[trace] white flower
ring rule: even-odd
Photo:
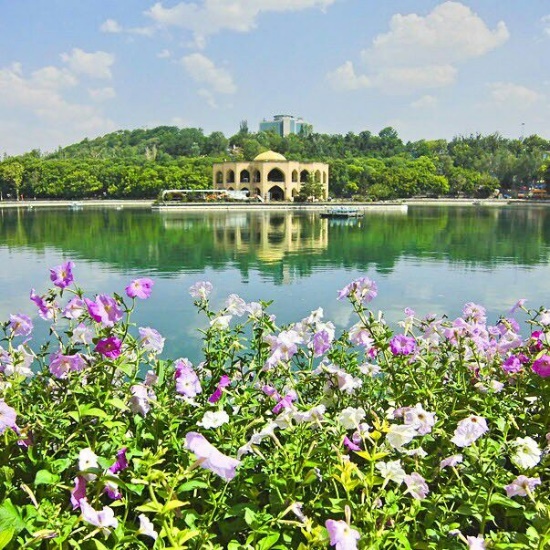
[[[226,301],[226,309],[228,313],[232,315],[241,316],[246,312],[247,306],[244,300],[236,294],[230,294]]]
[[[511,460],[519,469],[528,469],[533,467],[540,462],[541,452],[536,441],[530,437],[526,437],[524,438],[516,438],[511,444],[515,450],[515,454],[511,456]]]
[[[406,473],[401,466],[400,460],[396,460],[395,461],[381,462],[377,462],[375,466],[380,472],[381,475],[384,479],[384,486],[388,481],[392,481],[400,485],[405,479]]]
[[[226,330],[229,328],[229,324],[233,316],[229,315],[220,315],[216,317],[215,317],[210,321],[210,325],[213,329],[222,330]]]
[[[140,534],[148,536],[156,540],[158,537],[158,533],[155,531],[153,523],[143,514],[139,514],[138,518],[140,522],[140,526],[138,532]]]
[[[469,446],[485,433],[489,430],[485,418],[473,415],[472,415],[459,422],[451,441],[460,447],[465,447]]]
[[[109,534],[109,526],[116,529],[118,525],[118,521],[114,515],[114,511],[109,507],[104,507],[101,511],[97,511],[88,504],[87,500],[84,498],[79,501],[83,520],[103,530],[105,534]]]
[[[463,456],[460,454],[455,454],[457,455],[452,455],[442,460],[439,465],[440,469],[443,469],[447,467],[453,467],[457,465],[458,464],[463,462]]]
[[[348,407],[341,411],[336,420],[346,429],[357,429],[359,425],[366,415],[364,408],[358,408]]]
[[[79,454],[78,465],[80,471],[84,471],[93,468],[99,468],[97,455],[89,448],[86,448],[81,450]],[[88,474],[83,476],[89,481],[95,479],[95,474]]]
[[[366,363],[360,366],[359,367],[359,371],[363,374],[370,377],[373,377],[377,375],[381,372],[381,367],[377,364]]]
[[[222,411],[207,411],[204,415],[201,421],[197,422],[197,424],[205,428],[205,429],[216,428],[221,426],[229,421],[229,416],[225,411],[221,410]]]
[[[407,488],[406,493],[409,493],[414,498],[418,500],[424,499],[430,491],[428,486],[424,479],[420,474],[414,472],[410,475],[406,475],[404,478]]]
[[[420,403],[416,403],[415,407],[408,407],[405,412],[404,417],[404,423],[415,427],[420,435],[424,435],[431,432],[436,420],[435,414],[425,411]]]
[[[405,424],[399,425],[393,424],[395,425],[391,425],[386,434],[386,439],[391,446],[397,450],[402,450],[402,447],[410,442],[418,433],[414,426]]]
[[[468,550],[485,550],[486,548],[485,542],[483,538],[484,537],[482,537],[478,535],[477,537],[469,536],[466,537],[466,542],[468,546]]]

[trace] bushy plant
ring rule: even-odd
[[[298,322],[280,328],[264,302],[247,303],[231,294],[220,312],[210,309],[211,283],[199,281],[189,289],[201,313],[207,317],[202,362],[194,366],[188,359],[160,360],[164,339],[153,327],[136,327],[131,319],[137,302],[151,296],[154,281],[144,278],[133,280],[122,295],[88,297],[74,282],[72,261],[51,269],[52,288],[44,294],[30,293],[39,315],[51,325],[48,341],[32,343],[33,320],[23,314],[14,314],[2,326],[4,335],[0,352],[0,496],[0,548],[260,548],[381,548],[545,548],[550,540],[548,431],[550,418],[550,310],[529,311],[529,336],[523,338],[513,312],[488,326],[483,307],[468,302],[461,317],[453,321],[432,317],[420,319],[409,309],[395,334],[380,313],[367,308],[378,292],[375,283],[367,278],[357,279],[340,291],[337,298],[350,300],[358,321],[338,337],[320,308]],[[514,310],[528,311],[520,300]]]

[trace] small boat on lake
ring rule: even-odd
[[[330,208],[324,212],[320,214],[321,218],[337,219],[348,218],[356,218],[363,217],[364,212],[359,209],[350,207],[340,206],[341,207],[336,206]]]

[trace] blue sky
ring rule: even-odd
[[[257,131],[260,120],[282,113],[304,117],[319,133],[375,132],[392,125],[405,141],[497,132],[509,138],[536,133],[550,139],[550,2],[543,0],[467,0],[456,1],[410,0],[45,0],[0,0],[0,153],[16,154],[36,148],[45,151],[116,130],[170,125],[200,127],[206,134],[219,130],[229,137],[238,131],[240,120],[247,120],[251,130]]]

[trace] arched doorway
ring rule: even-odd
[[[309,174],[310,173],[306,170],[302,170],[300,173],[300,181],[301,183],[305,183],[308,182]]]
[[[280,182],[284,183],[285,181],[285,176],[283,172],[279,169],[277,168],[273,168],[268,174],[267,181],[270,182]]]
[[[235,174],[233,170],[229,170],[227,173],[227,177],[226,182],[229,183],[235,183]]]
[[[269,189],[268,194],[271,201],[284,201],[285,199],[284,195],[284,191],[281,187],[277,186],[274,186]]]

